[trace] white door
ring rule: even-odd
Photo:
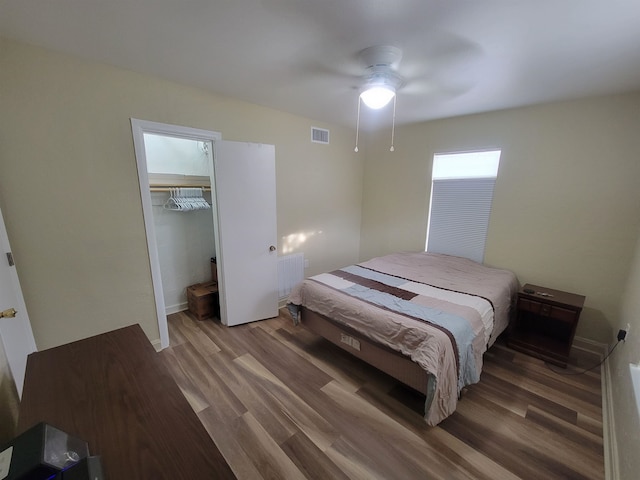
[[[218,243],[220,257],[218,261],[222,282],[220,299],[221,319],[226,325],[231,326],[278,316],[277,244],[275,156],[275,147],[271,145],[224,141],[216,143],[214,163]]]
[[[26,366],[27,356],[37,350],[21,290],[15,266],[10,258],[11,250],[1,210],[0,212],[0,312],[15,308],[17,312],[13,318],[0,318],[0,338],[8,360],[10,369],[19,395],[21,398],[23,388]]]

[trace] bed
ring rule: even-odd
[[[424,252],[402,252],[388,255],[308,278],[294,288],[288,297],[287,305],[295,324],[299,323],[425,395],[425,420],[430,425],[435,425],[454,412],[463,387],[479,381],[484,353],[507,327],[519,284],[515,274],[507,270],[489,267],[465,258]]]

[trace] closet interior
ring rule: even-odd
[[[144,133],[144,140],[151,197],[155,238],[159,259],[166,315],[189,309],[200,319],[219,315],[216,266],[215,261],[216,253],[212,201],[215,195],[212,191],[211,179],[212,159],[212,143],[155,134]]]

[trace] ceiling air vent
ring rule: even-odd
[[[329,130],[317,128],[318,127],[311,127],[311,142],[316,143],[329,144]]]

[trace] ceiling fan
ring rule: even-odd
[[[440,101],[466,92],[472,87],[473,79],[469,76],[467,68],[473,65],[481,53],[480,47],[465,39],[451,35],[441,34],[438,40],[434,40],[428,49],[422,48],[422,53],[400,69],[400,63],[403,57],[403,52],[399,47],[388,45],[379,45],[366,48],[357,54],[362,73],[359,77],[358,117],[356,128],[356,152],[360,119],[360,111],[361,103],[372,109],[381,109],[393,101],[393,115],[390,151],[394,151],[394,142],[396,110],[396,93],[402,89],[404,93],[424,102],[427,97],[434,101]]]
[[[361,101],[368,107],[372,109],[380,109],[386,106],[393,99],[394,99],[391,143],[390,151],[394,152],[394,147],[396,92],[404,83],[404,79],[397,73],[397,68],[402,57],[402,50],[393,46],[378,45],[361,50],[359,56],[365,67],[365,72],[362,78],[363,84],[358,101],[358,109],[356,129],[356,142],[354,151],[358,153],[358,141],[360,117],[360,109]]]

